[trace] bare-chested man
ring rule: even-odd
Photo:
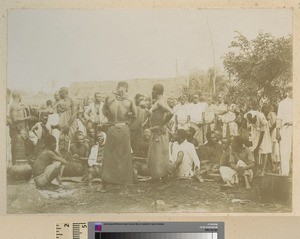
[[[71,159],[81,163],[83,168],[83,174],[82,181],[86,181],[87,180],[88,168],[88,159],[90,151],[90,148],[88,144],[85,140],[85,138],[82,132],[80,131],[78,131],[74,133],[75,143],[71,145],[69,153],[69,156]]]
[[[61,100],[57,106],[57,111],[59,115],[59,126],[61,131],[59,141],[59,150],[62,155],[65,156],[71,141],[70,141],[72,136],[69,135],[69,131],[70,127],[74,120],[76,116],[76,112],[77,108],[75,102],[68,95],[68,90],[66,87],[62,87],[61,89],[60,87],[59,93]]]
[[[109,128],[107,132],[107,137],[104,154],[103,165],[102,185],[101,192],[106,192],[106,187],[107,183],[124,184],[122,185],[133,184],[134,177],[132,160],[131,158],[131,154],[130,133],[128,124],[129,120],[136,117],[136,107],[133,99],[129,99],[127,95],[128,87],[128,83],[123,81],[118,83],[117,92],[106,98],[103,108],[103,113],[108,119]]]
[[[153,182],[158,182],[161,178],[164,182],[170,172],[169,153],[169,139],[166,128],[166,124],[169,122],[173,115],[173,110],[169,107],[167,103],[163,98],[164,88],[162,84],[154,84],[152,91],[152,98],[155,102],[150,110],[151,115],[150,118],[150,129],[152,133],[148,154],[148,166],[150,173]]]
[[[13,91],[12,94],[13,101],[11,105],[9,110],[10,114],[10,118],[12,122],[10,126],[10,133],[12,148],[11,147],[12,153],[12,164],[15,164],[16,160],[22,160],[26,159],[25,150],[25,142],[28,138],[28,134],[29,130],[28,121],[32,119],[32,116],[28,116],[26,112],[25,108],[21,103],[21,95],[19,91]]]
[[[54,98],[53,107],[54,113],[57,113],[57,106],[59,105],[60,101],[60,96],[58,91],[57,90],[54,94]]]

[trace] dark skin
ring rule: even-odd
[[[48,150],[52,151],[55,155],[53,156],[54,158],[54,160],[58,161],[65,165],[66,165],[67,162],[60,154],[55,151],[56,147],[56,142],[54,142],[50,145],[49,146]]]
[[[129,98],[125,96],[127,89],[126,87],[119,87],[118,86],[117,91],[120,96],[124,96],[124,100],[122,101],[118,101],[114,95],[112,95],[106,98],[103,108],[103,114],[107,117],[110,122],[126,122],[130,120],[128,119],[135,119],[137,114],[137,111],[136,106],[134,100],[130,99]]]
[[[150,111],[152,114],[154,110],[160,109],[166,112],[166,114],[165,115],[161,115],[156,119],[161,118],[161,126],[162,126],[168,123],[172,118],[174,114],[173,110],[171,109],[167,103],[162,100],[162,98],[163,96],[158,94],[154,89],[152,92],[152,96],[155,102],[152,107]]]
[[[254,162],[252,162],[248,165],[244,167],[238,167],[232,162],[230,162],[230,166],[236,171],[237,171],[239,175],[243,175],[245,171],[245,170],[252,169],[254,166]],[[242,144],[234,143],[232,145],[232,150],[238,153],[242,151],[243,149],[243,148]],[[249,176],[245,175],[244,177],[246,185],[246,189],[248,190],[252,188],[251,187],[249,183]],[[235,160],[238,161],[242,159],[238,158],[237,154],[235,154]]]
[[[254,166],[254,162],[252,162],[248,165],[245,167],[238,167],[233,163],[231,161],[230,165],[233,169],[242,174],[245,170],[252,169]],[[232,146],[234,151],[239,152],[240,152],[244,149],[239,146]],[[237,160],[237,161],[242,159],[239,158],[235,160]]]
[[[164,126],[169,122],[173,115],[173,111],[169,106],[163,99],[163,95],[159,92],[157,92],[154,88],[152,91],[152,96],[154,103],[151,108],[150,111],[151,115],[150,120],[150,126],[153,127],[157,127],[164,133],[166,133],[165,130]],[[167,176],[162,177],[162,182],[167,182]],[[157,179],[152,181],[155,183],[159,181],[159,179]]]
[[[175,172],[181,164],[184,156],[184,154],[181,150],[180,152],[178,152],[176,161],[174,167],[175,165]],[[178,144],[182,144],[186,139],[186,137],[181,136],[177,134],[175,136],[175,141],[179,142],[178,143]],[[197,166],[196,171],[198,168]]]
[[[67,124],[64,128],[61,129],[63,132],[67,134],[71,125],[75,119],[77,115],[77,108],[74,102],[72,101],[71,106],[71,116]],[[66,91],[60,91],[59,94],[60,98],[64,101],[69,100],[67,99],[73,100],[70,97],[69,99],[68,92]],[[58,113],[62,113],[66,111],[68,109],[62,104],[61,103],[59,109]]]
[[[24,117],[21,116],[20,111],[22,111],[22,107],[20,106],[21,98],[22,97],[16,97],[14,98],[13,99],[13,104],[11,106],[11,110],[12,122],[18,123],[21,122],[35,119],[36,118],[32,116]]]
[[[107,117],[109,122],[129,122],[131,118],[132,119],[135,119],[137,114],[137,109],[134,100],[127,97],[126,95],[128,88],[124,86],[121,86],[117,87],[117,92],[118,96],[123,97],[123,100],[118,100],[116,96],[114,95],[107,97],[104,103],[103,110],[103,115]],[[102,187],[100,191],[101,192],[106,192],[107,183],[104,181],[102,181]]]
[[[267,161],[267,156],[266,154],[262,154],[261,158],[262,160],[262,168],[260,173],[259,176],[264,176],[265,172],[266,165]],[[260,132],[260,136],[259,139],[258,144],[254,151],[254,155],[256,155],[256,157],[259,153],[259,149],[262,142],[264,136],[264,132]],[[255,124],[257,121],[257,116],[253,117],[249,114],[247,116],[248,121],[252,124]]]
[[[258,144],[254,151],[255,154],[257,154],[261,144],[264,136],[264,132],[260,132],[260,135]],[[254,124],[257,122],[257,116],[252,117],[249,113],[247,116],[247,118],[249,121],[249,123]]]
[[[84,136],[82,135],[78,135],[76,139],[76,143],[75,148],[76,146],[76,152],[77,150],[78,154],[76,153],[72,155],[72,158],[79,160],[86,161],[88,160],[88,153],[89,153],[87,149],[88,148],[86,144],[85,145]],[[72,149],[71,151],[73,151]]]
[[[185,95],[182,95],[180,98],[180,102],[183,106],[187,101],[187,99]]]

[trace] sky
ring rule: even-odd
[[[52,87],[56,90],[62,86],[68,86],[73,82],[116,80],[125,80],[137,78],[164,78],[187,75],[196,69],[205,70],[214,65],[212,45],[214,46],[216,66],[222,68],[222,57],[229,51],[228,47],[238,31],[249,39],[253,39],[261,32],[268,32],[277,37],[292,35],[292,11],[287,9],[242,10],[238,9],[199,10],[123,9],[84,10],[24,10],[11,10],[8,19],[8,54],[7,83],[9,88],[36,91],[52,92]]]

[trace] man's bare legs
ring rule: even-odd
[[[261,172],[260,172],[259,176],[264,176],[266,168],[267,160],[267,158],[268,154],[261,154],[262,166]]]
[[[249,181],[250,181],[249,178],[249,176],[248,175],[244,175],[246,190],[250,190],[251,188]]]

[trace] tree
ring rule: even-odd
[[[200,92],[204,95],[211,95],[213,91],[213,78],[215,73],[216,73],[216,94],[220,93],[221,92],[223,93],[228,91],[231,85],[231,83],[229,79],[221,69],[216,69],[216,71],[212,68],[210,68],[206,71],[194,70],[188,77],[188,87],[185,87],[182,91],[190,97],[194,94]]]
[[[276,38],[269,33],[259,33],[257,37],[251,41],[241,34],[237,32],[237,35],[231,43],[229,47],[231,50],[225,55],[223,63],[226,71],[228,72],[229,77],[236,83],[230,87],[228,95],[227,95],[230,101],[239,102],[244,102],[250,99],[255,101],[259,100],[256,92],[261,91],[263,96],[274,102],[278,102],[282,97],[284,87],[292,81],[292,36]]]

